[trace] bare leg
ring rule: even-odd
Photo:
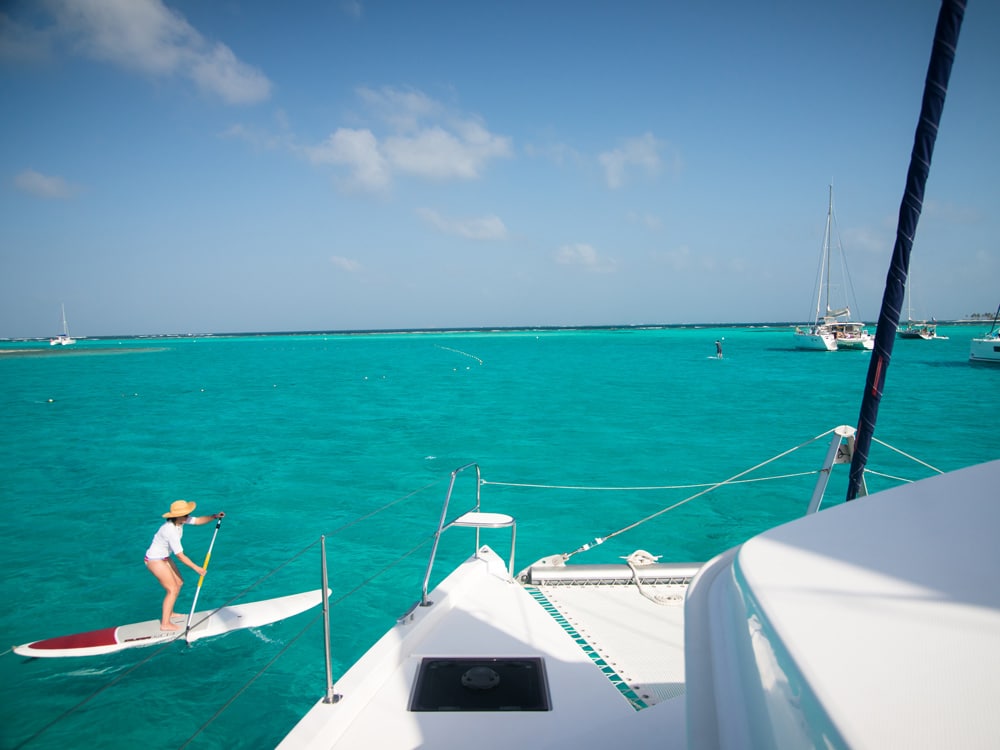
[[[171,622],[171,618],[175,615],[173,609],[181,589],[183,581],[173,561],[169,558],[164,560],[150,560],[145,564],[165,589],[166,593],[162,605],[161,624],[161,630],[168,631],[180,631],[181,627]]]

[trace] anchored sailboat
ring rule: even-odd
[[[76,343],[75,339],[71,338],[69,334],[67,321],[65,311],[65,306],[62,304],[62,332],[56,337],[49,340],[50,345],[68,345]]]
[[[843,306],[837,308],[831,307],[831,269],[834,251],[833,241],[834,227],[832,184],[829,188],[828,211],[821,257],[819,281],[817,285],[816,302],[812,324],[807,327],[796,326],[794,338],[796,348],[813,350],[834,351],[841,349],[855,349],[872,350],[874,339],[861,322],[851,320],[851,311],[844,293]],[[846,260],[839,239],[837,245],[846,288],[847,277]]]
[[[900,326],[897,331],[897,337],[904,339],[917,339],[930,340],[938,338],[948,338],[937,335],[937,327],[935,322],[928,323],[926,320],[914,321],[912,317],[911,298],[912,281],[910,276],[907,280],[906,290],[907,308],[907,319],[906,323]]]
[[[998,306],[990,331],[982,337],[973,338],[970,345],[970,362],[984,362],[994,364],[1000,364],[1000,330],[997,326],[1000,315],[1000,306]]]

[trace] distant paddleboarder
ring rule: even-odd
[[[716,356],[719,359],[723,358],[723,353],[722,342],[724,339],[719,340],[715,340],[715,344],[717,352]]]
[[[163,518],[167,519],[157,531],[145,556],[145,565],[167,591],[163,601],[160,628],[164,631],[174,631],[183,629],[171,620],[181,620],[185,617],[174,612],[173,608],[182,587],[183,581],[175,561],[171,558],[171,554],[203,577],[206,572],[205,568],[199,566],[184,554],[181,540],[184,524],[203,525],[224,517],[224,512],[198,517],[190,516],[197,503],[179,500],[172,502],[169,512],[163,514]]]

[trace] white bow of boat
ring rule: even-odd
[[[448,521],[454,474],[435,539],[451,528],[470,525],[477,530],[476,552],[419,601],[335,683],[284,739],[280,748],[438,747],[549,748],[613,744],[639,748],[982,746],[1000,734],[1000,722],[986,705],[1000,686],[995,666],[1000,666],[1000,553],[990,539],[1000,519],[994,491],[1000,478],[1000,461],[905,485],[816,513],[833,465],[850,461],[853,429],[836,430],[805,516],[754,538],[705,564],[663,564],[641,549],[621,564],[566,564],[567,554],[552,555],[512,576],[509,563],[477,538],[481,526]],[[510,528],[513,553],[515,519],[504,515],[482,514],[494,528]],[[481,517],[478,471],[471,521]]]

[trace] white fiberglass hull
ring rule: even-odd
[[[836,351],[838,347],[836,339],[831,333],[825,332],[812,332],[796,329],[794,336],[795,347],[799,349],[822,351]]]
[[[994,538],[1000,515],[996,497],[1000,460],[877,493],[774,528],[705,564],[689,588],[685,608],[689,738],[691,749],[834,747],[993,748],[1000,733],[1000,718],[995,709],[1000,670],[1000,552]]]
[[[979,338],[971,340],[969,360],[972,362],[976,362],[1000,364],[1000,337],[995,336],[991,337]]]

